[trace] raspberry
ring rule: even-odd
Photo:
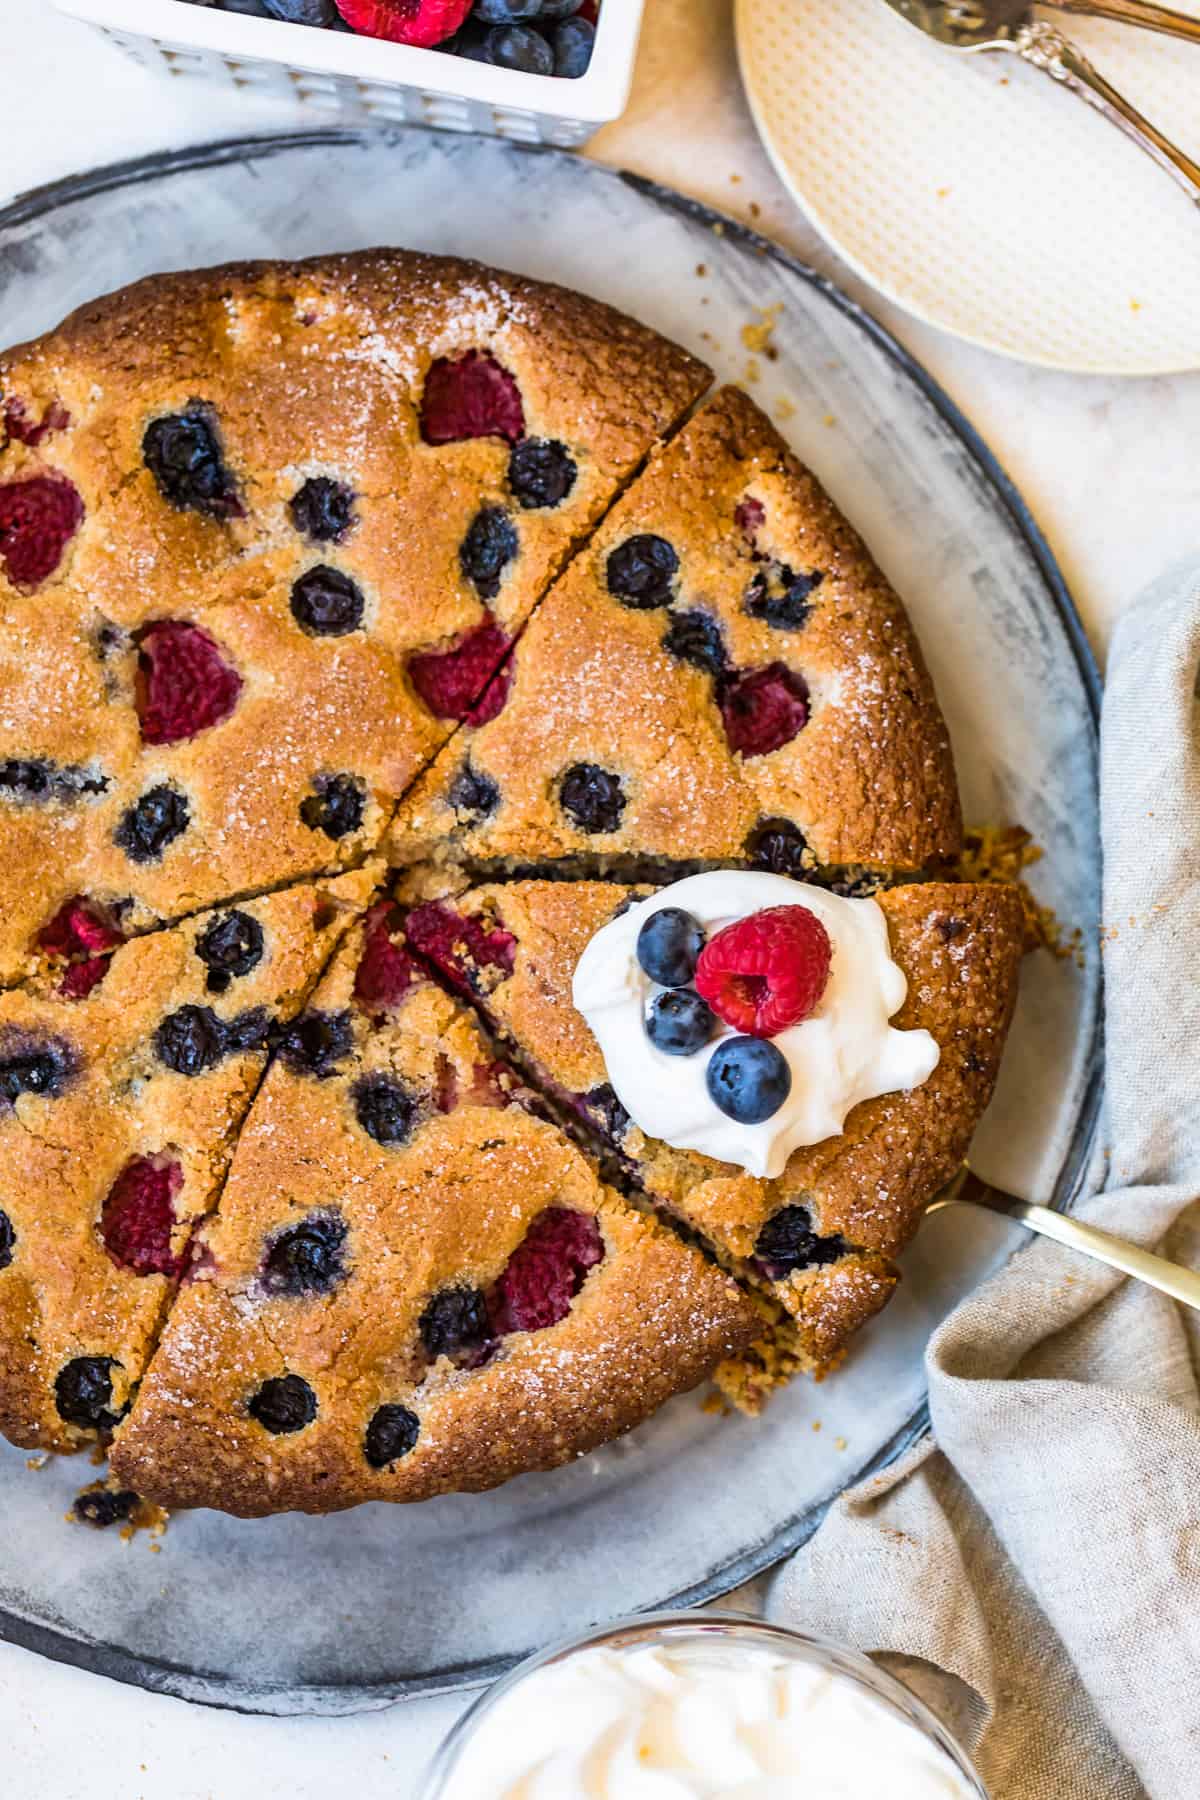
[[[737,526],[752,543],[765,521],[766,513],[763,503],[755,497],[747,495],[737,505],[734,515]]]
[[[64,551],[83,519],[84,509],[80,495],[72,483],[60,474],[37,475],[0,485],[0,557],[10,582],[17,588],[33,589],[48,579],[57,569]]]
[[[539,1215],[498,1280],[490,1305],[492,1326],[497,1335],[544,1329],[561,1321],[569,1312],[571,1303],[582,1287],[589,1270],[604,1260],[605,1248],[599,1227],[594,1216],[555,1206]]]
[[[122,934],[98,909],[83,896],[76,896],[64,904],[37,936],[38,947],[51,957],[73,958],[84,954],[91,956],[113,949],[124,941]]]
[[[104,978],[111,963],[111,954],[69,964],[57,991],[62,997],[74,1000],[85,999]]]
[[[46,408],[39,423],[35,423],[25,402],[13,396],[4,402],[3,423],[9,438],[35,448],[50,434],[67,429],[71,421],[69,412],[55,399]]]
[[[121,1172],[102,1206],[100,1231],[106,1248],[113,1262],[139,1276],[160,1274],[175,1278],[182,1270],[184,1258],[172,1252],[171,1237],[176,1222],[173,1203],[183,1184],[183,1170],[178,1162],[149,1157],[134,1157]]]
[[[809,720],[809,692],[805,680],[779,661],[758,669],[738,674],[725,685],[720,697],[720,707],[728,742],[733,750],[748,758],[776,751],[795,738]]]
[[[506,701],[511,669],[494,680],[513,642],[489,613],[483,621],[446,650],[420,653],[409,659],[408,672],[417,693],[431,712],[438,716],[482,725],[498,715]]]
[[[186,621],[167,619],[149,624],[140,634],[135,701],[144,742],[151,745],[170,744],[190,738],[229,717],[236,704],[243,681],[226,661],[218,645],[206,631]]]
[[[384,900],[369,910],[364,925],[364,948],[356,972],[353,993],[356,1003],[371,1016],[378,1016],[398,1006],[410,986],[420,978],[418,969],[404,948],[393,940],[393,933],[399,933],[402,923],[398,908]]]
[[[440,444],[487,436],[503,437],[511,446],[524,436],[525,426],[522,401],[515,377],[488,352],[471,351],[457,360],[439,359],[432,364],[426,377],[421,410],[421,437],[429,444]],[[430,11],[439,0],[423,0]],[[469,4],[462,7],[462,14],[469,10]],[[449,5],[451,0],[441,0],[442,5]]]
[[[786,905],[762,910],[730,925],[711,938],[699,956],[695,979],[696,989],[717,1015],[739,1032],[758,1037],[772,1037],[812,1014],[828,982],[833,947],[824,926],[814,913],[803,905]]]
[[[516,937],[499,927],[490,928],[478,916],[464,916],[442,902],[429,902],[411,911],[405,924],[406,938],[416,952],[435,967],[458,992],[468,995],[490,990],[513,971]]]

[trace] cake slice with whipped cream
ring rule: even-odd
[[[472,887],[413,907],[406,920],[407,945],[471,1000],[560,1109],[611,1150],[624,1177],[680,1218],[731,1265],[769,1286],[796,1320],[805,1357],[818,1367],[830,1363],[859,1325],[885,1303],[898,1279],[893,1259],[913,1234],[927,1200],[958,1166],[993,1088],[1014,1004],[1023,939],[1022,906],[1014,889],[984,884],[916,883],[857,900],[766,873],[725,870],[697,875],[656,891],[604,882],[521,881]]]

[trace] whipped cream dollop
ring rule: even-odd
[[[439,1800],[884,1800],[975,1800],[975,1790],[942,1749],[886,1702],[853,1679],[815,1662],[788,1658],[759,1647],[708,1639],[690,1644],[587,1648],[530,1674],[486,1712],[453,1766]]]
[[[695,1150],[764,1178],[780,1175],[792,1150],[840,1134],[854,1105],[884,1093],[915,1088],[927,1079],[939,1061],[939,1047],[927,1030],[895,1030],[888,1022],[904,1001],[908,982],[891,957],[885,915],[873,899],[849,899],[782,876],[743,869],[698,874],[662,889],[603,926],[587,944],[573,975],[573,1000],[600,1045],[611,1086],[634,1122],[647,1134],[678,1148]],[[659,990],[637,959],[637,937],[648,917],[665,906],[680,908],[700,922],[710,938],[720,929],[761,909],[800,904],[815,913],[829,934],[833,956],[827,985],[812,1015],[771,1039],[787,1061],[792,1078],[789,1095],[777,1112],[758,1125],[738,1122],[717,1108],[707,1089],[706,1066],[718,1043],[736,1033],[728,1026],[694,1055],[669,1055],[653,1045],[643,1025],[647,1008]]]

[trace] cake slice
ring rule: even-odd
[[[128,1408],[175,1286],[191,1267],[194,1229],[216,1199],[238,1129],[267,1063],[269,1045],[284,1034],[343,933],[369,897],[373,872],[363,871],[225,909],[57,967],[40,984],[0,994],[0,1432],[20,1446],[70,1452],[108,1433]]]
[[[742,862],[794,876],[825,869],[915,870],[958,849],[961,819],[946,727],[905,611],[856,535],[748,397],[726,388],[654,457],[547,596],[482,707],[428,770],[401,808],[389,841],[395,865],[436,857],[519,870],[554,860],[587,858],[589,864]]]
[[[487,1046],[469,1012],[418,970],[401,947],[398,914],[384,903],[345,946],[265,1082],[243,1131],[218,1214],[204,1230],[202,1257],[180,1295],[133,1409],[114,1439],[111,1464],[118,1482],[165,1506],[211,1506],[246,1517],[291,1509],[324,1513],[371,1500],[416,1501],[447,1490],[489,1488],[518,1473],[555,1466],[638,1424],[670,1396],[693,1385],[762,1330],[758,1311],[717,1267],[602,1184],[588,1160],[553,1123],[530,1110],[531,1098]]]
[[[941,1055],[922,1085],[864,1100],[851,1110],[841,1133],[792,1152],[780,1174],[770,1180],[649,1136],[633,1124],[615,1093],[599,1044],[571,999],[575,968],[594,933],[650,890],[597,881],[529,880],[477,886],[414,906],[405,917],[406,942],[459,993],[469,998],[528,1074],[589,1137],[604,1141],[623,1176],[695,1230],[730,1266],[764,1283],[796,1319],[803,1351],[815,1367],[829,1363],[861,1323],[885,1303],[898,1279],[893,1259],[914,1233],[926,1202],[957,1168],[990,1097],[1014,1004],[1023,942],[1023,911],[1017,890],[999,885],[927,883],[879,892],[874,901],[883,914],[891,956],[907,980],[907,996],[891,1021],[897,1029],[930,1032]]]
[[[709,372],[682,350],[609,308],[581,296],[453,260],[383,250],[298,264],[250,265],[153,278],[82,309],[56,331],[0,360],[0,868],[0,982],[34,969],[40,932],[76,894],[120,917],[126,933],[214,902],[361,862],[414,777],[475,704],[549,582],[661,436],[671,431],[707,385]]]

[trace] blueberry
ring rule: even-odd
[[[0,797],[10,800],[40,803],[54,801],[69,804],[79,798],[94,796],[105,792],[109,784],[107,778],[85,767],[57,764],[46,758],[8,759],[0,761]]]
[[[314,791],[301,802],[299,812],[302,822],[312,830],[319,830],[334,841],[357,831],[361,825],[365,809],[366,791],[364,783],[350,773],[314,776],[312,784]]]
[[[618,776],[592,763],[577,763],[565,771],[560,783],[559,796],[562,807],[580,829],[590,834],[613,832],[618,829],[626,803],[622,784]]]
[[[645,1021],[647,1036],[656,1048],[668,1055],[685,1056],[694,1054],[710,1041],[717,1028],[717,1021],[705,1001],[693,989],[675,988],[657,994],[649,1009]]]
[[[465,575],[472,583],[481,597],[487,599],[494,598],[499,591],[502,574],[507,565],[518,553],[519,543],[517,533],[507,512],[498,507],[485,507],[476,514],[460,547],[460,564]]]
[[[354,510],[355,494],[349,487],[329,477],[320,476],[307,479],[289,502],[290,519],[297,532],[310,541],[320,543],[340,543],[357,522]]]
[[[653,913],[640,928],[636,945],[637,960],[645,973],[663,988],[685,987],[693,978],[697,961],[706,940],[705,930],[691,915],[677,907],[664,907]]]
[[[195,945],[196,954],[209,970],[206,985],[211,992],[224,992],[229,986],[232,978],[244,976],[256,967],[262,957],[264,949],[264,932],[258,920],[244,912],[235,910],[213,919],[197,939]]]
[[[591,1090],[583,1096],[585,1105],[592,1114],[597,1116],[600,1127],[611,1142],[619,1143],[627,1131],[631,1122],[628,1112],[619,1100],[610,1084],[604,1083]]]
[[[540,17],[544,20],[556,21],[564,19],[577,13],[583,4],[583,0],[540,0]]]
[[[301,1014],[284,1029],[278,1040],[278,1056],[292,1072],[324,1079],[336,1073],[339,1064],[349,1058],[353,1048],[352,1020],[348,1010],[336,1013],[313,1009]]]
[[[243,511],[232,476],[225,465],[212,409],[195,402],[182,414],[162,416],[151,421],[144,432],[142,447],[144,460],[164,498],[177,509],[195,511],[218,520],[241,516]]]
[[[271,1241],[262,1265],[262,1282],[269,1293],[297,1296],[330,1291],[345,1275],[344,1250],[347,1228],[345,1220],[337,1213],[316,1213],[276,1235]]]
[[[651,534],[638,534],[627,539],[610,552],[606,565],[606,578],[609,591],[625,604],[637,609],[650,609],[669,604],[674,588],[674,579],[679,569],[679,558],[672,546],[662,537]]]
[[[542,0],[475,0],[474,17],[489,24],[513,24],[536,17],[542,11]]]
[[[225,1038],[227,1054],[264,1048],[270,1041],[272,1034],[270,1015],[264,1007],[257,1007],[240,1013],[227,1024]]]
[[[487,48],[489,59],[494,66],[539,75],[551,75],[554,71],[554,54],[545,38],[538,32],[525,25],[494,26],[488,35]]]
[[[274,1435],[294,1433],[309,1425],[317,1415],[316,1396],[308,1383],[298,1376],[289,1374],[266,1380],[248,1402],[248,1413],[267,1430]]]
[[[743,609],[749,615],[763,620],[776,629],[795,630],[804,626],[813,609],[808,598],[825,578],[824,571],[797,574],[785,565],[779,565],[774,581],[761,571],[754,576],[743,602]]]
[[[356,630],[362,623],[365,610],[364,596],[358,584],[343,572],[327,565],[316,565],[300,576],[292,587],[290,603],[293,616],[304,631],[311,636],[341,636]]]
[[[272,16],[267,9],[265,0],[215,0],[217,10],[257,17],[268,18]]]
[[[665,648],[678,659],[689,663],[718,680],[724,675],[727,663],[726,653],[720,627],[712,616],[702,611],[694,610],[674,614],[662,641]]]
[[[73,1070],[73,1059],[64,1044],[24,1038],[24,1034],[18,1034],[7,1053],[0,1055],[0,1099],[12,1103],[22,1094],[34,1094],[56,1099],[62,1091]]]
[[[73,1503],[72,1511],[75,1518],[96,1528],[106,1528],[115,1523],[129,1520],[139,1501],[138,1495],[132,1490],[115,1491],[107,1488],[100,1488],[86,1491],[78,1495]]]
[[[16,1233],[8,1214],[0,1210],[0,1270],[10,1266],[14,1259],[13,1255],[16,1242]]]
[[[465,823],[473,825],[491,816],[499,805],[500,793],[498,785],[491,777],[472,768],[468,762],[464,764],[449,787],[447,798],[450,805]]]
[[[332,0],[262,0],[268,16],[278,20],[321,28],[327,28],[333,25],[339,15]]]
[[[774,1044],[762,1039],[746,1036],[735,1036],[718,1044],[709,1060],[706,1075],[708,1092],[718,1109],[739,1123],[758,1124],[773,1116],[787,1099],[792,1083],[791,1071],[785,1058]]]
[[[403,1405],[389,1403],[379,1407],[370,1420],[364,1438],[364,1456],[370,1466],[377,1469],[385,1468],[412,1450],[419,1438],[420,1422],[416,1415]]]
[[[755,829],[747,843],[747,853],[752,866],[777,874],[799,878],[807,872],[808,856],[806,840],[797,827],[789,821],[781,819],[766,819]]]
[[[468,18],[454,36],[438,45],[439,50],[481,63],[490,63],[487,47],[489,28],[476,22],[473,18]]]
[[[595,37],[595,26],[587,20],[571,16],[558,26],[553,39],[554,72],[557,77],[570,79],[579,78],[587,72],[593,52]]]
[[[569,495],[576,481],[578,467],[563,443],[556,440],[526,438],[517,442],[510,455],[508,478],[511,490],[524,509],[554,508]]]
[[[492,1342],[492,1330],[484,1297],[480,1289],[464,1286],[453,1286],[441,1290],[432,1296],[419,1319],[419,1333],[426,1352],[433,1359],[445,1355],[465,1366],[479,1361]]]
[[[74,1425],[99,1431],[114,1428],[127,1409],[112,1410],[113,1389],[110,1371],[121,1366],[115,1359],[105,1356],[85,1356],[72,1359],[60,1369],[55,1381],[56,1408],[61,1418]]]
[[[195,1077],[216,1066],[228,1052],[228,1037],[226,1025],[211,1008],[187,1004],[166,1016],[157,1027],[154,1040],[157,1057],[166,1067],[186,1077]]]
[[[190,811],[186,797],[170,784],[158,784],[145,792],[122,816],[114,833],[114,841],[134,863],[148,864],[159,860],[167,846],[184,833],[190,823]]]
[[[420,1115],[420,1099],[396,1080],[384,1074],[372,1074],[363,1077],[354,1085],[353,1096],[356,1117],[363,1130],[375,1141],[384,1146],[399,1146],[409,1141]]]
[[[839,1236],[822,1236],[813,1231],[811,1216],[804,1206],[790,1205],[773,1214],[762,1227],[755,1245],[755,1253],[772,1279],[778,1279],[796,1269],[832,1263],[845,1254],[847,1246]]]

